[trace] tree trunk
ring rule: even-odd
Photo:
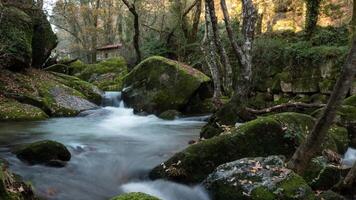
[[[318,120],[313,128],[312,132],[308,136],[304,142],[300,145],[294,154],[292,158],[288,163],[288,167],[300,174],[302,174],[308,165],[312,158],[316,156],[317,152],[319,151],[328,131],[334,120],[336,113],[337,108],[341,105],[343,100],[347,94],[352,84],[353,79],[355,75],[356,67],[356,40],[354,39],[352,43],[352,46],[346,62],[344,66],[341,74],[336,84],[326,107],[322,115]]]
[[[204,54],[205,59],[210,71],[213,80],[214,88],[214,99],[220,98],[222,94],[221,89],[221,79],[219,70],[218,65],[218,61],[217,56],[214,50],[215,49],[215,44],[212,40],[212,32],[210,29],[211,24],[211,20],[209,10],[207,6],[207,4],[205,4],[205,32],[201,47],[202,51]]]
[[[139,16],[136,10],[135,5],[136,4],[131,4],[126,0],[122,0],[125,5],[126,5],[129,10],[134,16],[134,30],[133,45],[135,49],[136,55],[136,63],[138,64],[142,59],[140,48],[140,31],[139,20]]]
[[[356,0],[352,1],[354,2],[353,5],[353,14],[352,19],[350,25],[351,29],[350,27],[351,31],[350,29],[353,38],[354,36],[355,38],[356,26]]]
[[[199,30],[199,26],[200,20],[202,9],[202,0],[198,0],[195,6],[196,8],[196,9],[193,16],[193,21],[192,30],[190,36],[190,41],[188,42],[192,42],[196,41],[197,37],[197,34]]]
[[[217,51],[219,55],[222,66],[223,64],[224,72],[224,83],[225,89],[229,94],[232,90],[233,81],[232,78],[233,74],[231,65],[229,59],[225,50],[221,42],[218,27],[218,23],[217,18],[215,12],[215,8],[214,1],[212,0],[205,0],[205,2],[208,7],[209,13],[211,20],[212,31],[213,35],[213,39],[216,47],[217,47]]]
[[[307,8],[306,15],[305,26],[305,30],[307,34],[307,36],[311,36],[314,32],[316,28],[318,20],[320,7],[321,0],[307,0],[306,3]]]
[[[251,53],[252,47],[252,43],[254,39],[254,35],[256,20],[256,16],[257,12],[251,0],[243,0],[243,28],[242,30],[244,34],[243,43],[242,47],[236,40],[237,37],[233,30],[231,26],[229,13],[226,4],[225,0],[220,1],[224,17],[225,24],[229,39],[235,55],[238,58],[241,68],[239,71],[238,81],[236,87],[236,94],[242,99],[247,99],[249,95],[252,82],[252,58]]]

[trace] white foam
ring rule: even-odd
[[[162,180],[157,180],[155,181],[151,181],[131,183],[126,184],[121,186],[121,190],[125,193],[136,192],[140,192],[145,193],[163,200],[210,200],[209,196],[203,187],[199,186],[199,185],[191,187],[175,183]]]

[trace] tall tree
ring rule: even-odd
[[[135,49],[136,55],[136,63],[137,63],[141,62],[142,58],[142,56],[140,48],[140,31],[139,16],[135,6],[135,2],[131,3],[127,1],[129,0],[122,0],[123,2],[127,7],[134,17],[134,33],[135,31],[133,38],[133,45]]]
[[[329,129],[333,122],[336,115],[336,110],[341,104],[343,100],[347,94],[352,85],[353,80],[356,72],[356,42],[355,37],[353,37],[352,46],[339,78],[330,97],[322,116],[318,119],[311,132],[306,139],[298,148],[294,154],[292,158],[288,163],[288,167],[300,174],[304,172],[312,158],[316,156],[319,151],[320,151],[321,145],[325,138]],[[354,23],[352,26],[354,27]]]
[[[321,0],[306,0],[306,5],[307,9],[306,13],[305,30],[308,36],[310,36],[315,31],[317,24],[319,16]]]
[[[252,84],[252,57],[251,53],[255,32],[255,28],[257,17],[257,12],[252,1],[252,0],[242,0],[243,8],[243,25],[242,30],[243,34],[242,45],[239,44],[236,39],[237,37],[231,25],[229,13],[226,4],[225,0],[220,1],[224,17],[225,24],[229,39],[233,50],[235,55],[238,59],[241,67],[239,70],[238,81],[236,87],[236,95],[243,99],[247,99],[250,93],[250,88]]]
[[[213,40],[217,49],[218,54],[222,65],[223,65],[224,73],[224,86],[225,90],[229,93],[232,91],[233,81],[232,77],[233,75],[232,68],[229,59],[221,41],[219,32],[218,27],[218,22],[215,9],[214,0],[205,0],[205,2],[209,11],[209,13],[211,20],[211,24],[213,36]]]
[[[213,80],[214,88],[214,99],[218,99],[222,94],[221,88],[222,88],[220,71],[219,68],[219,59],[218,59],[215,51],[216,47],[214,42],[212,38],[211,22],[210,13],[207,4],[205,4],[205,32],[201,47],[203,54],[204,52],[204,57],[206,62],[208,66]]]

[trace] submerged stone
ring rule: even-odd
[[[37,164],[42,164],[57,167],[61,167],[65,165],[65,162],[69,161],[71,159],[71,155],[67,148],[62,144],[57,142],[48,140],[43,140],[45,141],[40,141],[27,145],[26,145],[20,149],[15,151],[16,156],[21,160],[22,160],[32,165]]]
[[[296,174],[291,170],[284,167],[284,162],[280,157],[274,156],[270,156],[265,158],[260,157],[254,158],[245,158],[232,162],[221,165],[212,173],[207,178],[203,183],[207,189],[211,192],[213,199],[218,200],[236,199],[243,200],[262,200],[285,199],[298,199],[300,200],[315,199],[313,191],[302,178]]]
[[[159,115],[159,118],[167,120],[173,120],[180,116],[182,114],[179,111],[175,110],[169,110],[165,111]]]

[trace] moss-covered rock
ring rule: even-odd
[[[37,68],[41,68],[51,54],[52,50],[57,46],[57,37],[54,33],[48,20],[47,21],[47,16],[41,11],[43,10],[35,9],[27,9],[26,12],[31,16],[33,24],[33,28],[32,49],[32,66]]]
[[[158,114],[166,110],[182,110],[188,103],[190,99],[202,84],[210,81],[209,77],[208,77],[201,72],[191,67],[181,63],[161,57],[155,56],[147,59],[142,62],[131,71],[124,80],[125,89],[123,92],[123,97],[126,103],[131,106],[138,112],[145,111],[145,112]]]
[[[80,61],[77,61],[69,65],[67,69],[57,66],[59,70],[63,70],[67,72],[67,74],[76,76],[83,80],[87,81],[97,86],[101,89],[107,91],[118,91],[123,89],[123,81],[124,77],[128,74],[128,70],[126,62],[123,57],[111,58],[107,60],[102,61],[96,64],[85,64]]]
[[[174,155],[172,158],[153,169],[150,174],[150,178],[165,178],[182,182],[200,182],[219,165],[224,163],[229,162],[246,157],[250,157],[274,155],[283,155],[290,157],[294,152],[310,131],[315,119],[307,115],[295,113],[283,113],[266,117],[262,117],[244,124],[238,127],[223,133],[221,136],[211,138],[190,146],[185,150]],[[330,135],[323,144],[324,148],[329,148],[335,151],[337,150],[334,141]]]
[[[23,104],[13,100],[7,99],[3,99],[5,100],[0,100],[0,121],[19,121],[38,120],[42,120],[48,118],[48,115],[43,111],[39,108],[27,104]]]
[[[280,158],[276,156],[272,156],[264,158],[260,157],[256,158],[246,158],[221,165],[211,174],[208,177],[203,183],[210,192],[215,200],[239,199],[244,200],[262,200],[285,199],[292,199],[309,200],[316,199],[312,190],[303,179],[292,171],[284,167],[284,161]]]
[[[33,191],[32,187],[24,182],[23,181],[20,176],[17,175],[10,172],[8,168],[8,164],[4,161],[0,159],[0,199],[3,200],[39,200],[39,198],[36,198]]]
[[[96,87],[89,83],[82,81],[77,78],[60,74],[53,74],[48,72],[33,69],[18,73],[14,73],[5,70],[1,70],[0,79],[0,88],[5,96],[10,99],[14,99],[24,104],[28,104],[41,109],[49,116],[57,116],[59,117],[74,116],[80,112],[85,110],[98,108],[96,107],[98,106],[91,102],[100,103],[101,97],[101,91]],[[5,115],[10,115],[6,113],[2,113]]]
[[[334,163],[330,163],[323,157],[315,157],[317,158],[313,158],[308,167],[305,171],[303,175],[304,178],[311,187],[315,190],[326,190],[330,189],[342,179],[348,172],[350,170],[339,165]]]
[[[0,66],[13,70],[18,70],[32,66],[40,68],[44,64],[51,53],[52,49],[54,49],[57,43],[57,39],[46,16],[41,9],[36,9],[33,5],[33,0],[25,3],[10,2],[0,7],[0,11],[2,18],[0,22],[0,27],[7,27],[0,30],[0,44],[1,54],[6,56],[1,56]]]
[[[142,193],[127,193],[129,194],[124,194],[113,198],[109,200],[159,200],[158,198]]]
[[[179,111],[175,110],[169,110],[165,111],[159,115],[159,118],[166,120],[173,120],[180,116],[182,114]]]
[[[27,145],[26,145],[18,150],[15,151],[16,156],[21,160],[22,160],[32,165],[37,164],[43,164],[51,166],[62,166],[68,161],[71,159],[71,155],[67,148],[62,144],[57,142],[48,140],[43,140],[45,141],[40,141]]]
[[[32,59],[32,41],[33,33],[31,17],[21,10],[15,7],[11,6],[2,6],[0,9],[0,14],[2,17],[0,21],[0,27],[7,27],[0,29],[0,54],[5,55],[0,57],[0,67],[7,68],[12,70],[16,70],[28,67],[31,65]]]

